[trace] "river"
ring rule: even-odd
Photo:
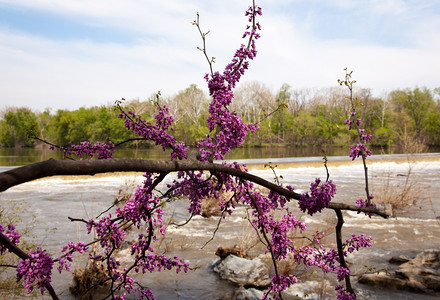
[[[368,163],[372,191],[376,200],[397,195],[405,184],[408,174],[410,186],[407,206],[397,211],[396,217],[388,219],[369,217],[345,211],[344,237],[363,233],[373,236],[373,247],[362,250],[348,257],[353,273],[365,272],[365,266],[379,269],[387,267],[387,260],[395,255],[413,256],[422,250],[440,247],[440,182],[437,177],[440,172],[440,154],[425,154],[416,156],[400,155],[383,155],[373,156]],[[32,229],[36,237],[34,242],[52,253],[58,253],[62,245],[69,241],[89,240],[82,225],[68,221],[68,217],[89,219],[97,215],[112,203],[118,194],[142,180],[140,174],[117,174],[92,176],[75,176],[55,177],[34,181],[14,187],[0,194],[1,205],[11,205],[24,202],[22,217],[25,223],[35,218],[37,225]],[[140,280],[152,289],[158,299],[218,299],[231,289],[232,285],[219,279],[209,267],[218,259],[214,254],[218,245],[250,245],[256,241],[246,217],[245,209],[241,206],[236,213],[226,219],[212,242],[202,249],[203,245],[211,238],[219,217],[204,218],[196,217],[184,227],[168,226],[166,238],[160,241],[162,251],[171,256],[176,254],[188,260],[195,269],[187,274],[168,272],[143,275]],[[306,190],[316,177],[326,177],[325,170],[322,166],[322,158],[317,156],[297,158],[282,157],[274,158],[245,159],[240,161],[247,164],[251,172],[269,180],[275,178],[272,170],[263,167],[267,162],[277,166],[276,171],[283,183],[292,185],[299,191]],[[354,203],[355,199],[364,197],[362,165],[340,156],[329,156],[329,175],[338,188],[336,202]],[[299,281],[291,292],[300,296],[306,291],[310,295],[304,299],[333,298],[331,285],[334,280],[333,276],[310,273]],[[329,233],[324,240],[325,245],[334,246],[334,235],[335,215],[330,211],[311,217],[297,213],[309,225],[305,235],[312,235],[317,229]],[[359,299],[432,299],[435,297],[399,291],[389,291],[354,283]],[[181,223],[187,218],[186,201],[180,200],[166,207],[166,221]],[[54,269],[54,286],[62,299],[73,299],[67,291],[72,279],[67,271],[60,276]],[[12,164],[4,163],[1,171],[9,169]],[[250,255],[257,255],[257,246],[250,251]],[[170,175],[163,184],[172,181],[174,175]],[[73,267],[81,267],[85,261],[81,261]]]

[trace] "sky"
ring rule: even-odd
[[[244,13],[252,1],[248,0],[6,0],[0,0],[0,110],[13,106],[24,106],[39,111],[49,108],[53,111],[59,109],[71,109],[112,104],[117,99],[146,99],[156,92],[171,96],[194,84],[207,92],[207,85],[203,77],[209,70],[208,62],[197,48],[203,45],[196,27],[191,24],[199,13],[202,30],[207,33],[207,52],[210,57],[216,57],[214,70],[221,72],[242,42],[241,38],[247,24]],[[419,87],[440,88],[440,0],[263,0],[256,3],[262,7],[263,15],[258,20],[262,27],[261,36],[256,45],[258,53],[242,80],[263,82],[274,94],[285,82],[295,89],[328,87],[337,86],[337,79],[344,77],[344,67],[354,71],[353,76],[359,87],[368,88],[378,97],[392,90]]]

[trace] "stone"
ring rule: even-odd
[[[400,265],[407,262],[411,260],[412,259],[405,255],[399,255],[401,256],[396,256],[392,257],[389,261],[390,264]]]
[[[266,265],[258,259],[250,260],[232,255],[228,255],[227,257],[214,266],[213,270],[219,274],[220,278],[230,281],[236,284],[241,286],[252,287],[267,287],[271,282],[269,278],[269,271]]]
[[[414,282],[416,286],[423,290],[426,289],[428,293],[431,291],[440,292],[440,250],[430,249],[431,250],[426,250],[420,253],[412,260],[408,262],[401,265],[398,270],[396,270],[395,274],[401,278],[408,279],[409,282]]]
[[[220,257],[222,259],[226,258],[229,255],[234,255],[243,258],[247,256],[247,251],[241,247],[237,245],[233,245],[235,246],[219,246],[214,254]]]
[[[383,272],[379,272],[375,274],[369,274],[363,275],[358,279],[359,283],[370,285],[372,286],[386,288],[392,290],[403,290],[415,292],[423,292],[423,289],[421,289],[421,286],[417,286],[414,282],[410,283],[406,279],[401,279],[395,276],[390,276],[390,274]]]
[[[440,249],[429,249],[418,254],[415,258],[401,264],[394,273],[390,273],[380,272],[376,274],[370,274],[364,275],[359,278],[360,283],[383,287],[390,289],[397,289],[420,293],[424,293],[436,295],[440,295]]]
[[[240,287],[230,292],[221,298],[221,300],[258,300],[262,299],[264,294],[263,291],[257,290],[259,289],[251,288],[247,289],[243,287]]]
[[[440,269],[440,250],[438,249],[430,249],[422,252],[417,255],[413,260],[409,261],[406,265],[411,265],[430,268],[433,269]]]
[[[212,198],[214,197],[208,197],[210,198],[205,198],[201,200],[201,214],[203,217],[208,218],[212,216],[221,216],[222,212],[221,208],[219,204],[220,203],[220,199]]]

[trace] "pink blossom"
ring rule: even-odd
[[[51,277],[53,262],[52,258],[45,251],[38,247],[37,252],[31,249],[29,252],[29,258],[24,260],[20,261],[17,266],[17,281],[23,280],[24,286],[28,293],[30,293],[33,291],[35,280],[37,286],[43,295],[46,288],[51,282]]]
[[[327,182],[322,183],[320,178],[316,178],[315,181],[311,185],[310,190],[310,194],[307,192],[302,194],[299,202],[299,206],[302,212],[306,212],[311,215],[317,212],[321,212],[325,208],[329,206],[331,200],[334,196],[336,192],[336,187],[331,180]]]
[[[0,233],[4,234],[11,242],[12,244],[17,245],[20,241],[20,237],[21,237],[19,233],[15,231],[15,226],[12,224],[8,224],[7,227],[6,232],[3,224],[0,224]],[[0,244],[0,255],[2,255],[6,252],[7,248]]]

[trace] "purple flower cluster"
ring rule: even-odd
[[[348,268],[340,266],[339,255],[335,249],[326,249],[322,246],[317,247],[315,246],[304,246],[299,248],[293,248],[294,258],[298,264],[302,262],[307,267],[315,266],[320,268],[324,273],[333,272],[337,272],[337,278],[339,282],[343,281],[345,277],[350,275],[350,271]],[[372,237],[368,237],[363,234],[359,235],[353,235],[343,243],[343,255],[346,256],[350,253],[357,251],[362,247],[371,247],[371,243]],[[339,285],[334,288],[338,293],[338,299],[355,299],[355,295],[352,294],[344,289],[342,285]],[[314,240],[314,244],[319,245],[319,240],[325,235],[317,233],[313,240]]]
[[[347,119],[346,118],[345,123],[348,127],[349,130],[353,129],[352,128],[353,123],[354,123],[358,126],[360,126],[361,122],[361,119],[356,119],[356,121],[355,122],[351,121],[353,120]],[[353,112],[352,114],[353,118],[355,116],[355,112]]]
[[[95,144],[93,144],[89,142],[82,142],[78,145],[71,145],[74,154],[79,157],[86,157],[93,158],[95,155],[97,159],[106,159],[111,158],[113,157],[114,149],[115,145],[110,141],[109,140],[108,144],[103,144],[105,143],[98,142]]]
[[[278,207],[283,208],[286,203],[288,200],[287,198],[271,190],[268,195],[268,198],[270,202],[271,202],[273,207]]]
[[[20,237],[21,237],[19,233],[15,231],[15,227],[13,224],[9,224],[8,223],[6,231],[3,224],[0,224],[0,233],[5,235],[10,241],[12,244],[17,245],[20,241]],[[2,244],[0,244],[0,255],[2,255],[6,252],[7,248]]]
[[[95,144],[85,141],[77,145],[73,144],[69,147],[59,147],[59,150],[63,152],[64,156],[65,157],[69,156],[73,154],[82,159],[86,158],[93,159],[91,158],[103,159],[107,159],[113,157],[115,145],[110,141],[107,144],[99,142]],[[55,146],[51,144],[50,149],[53,150],[55,149]]]
[[[240,202],[246,205],[249,205],[254,208],[253,214],[255,215],[255,208],[250,198],[252,193],[248,193],[248,191],[252,190],[254,186],[252,182],[240,180],[239,178],[228,175],[229,174],[219,173],[219,179],[220,177],[223,188],[219,191],[224,192],[230,191],[234,193],[234,197],[233,197],[228,200],[223,199],[220,203],[221,210],[228,213],[230,215],[235,207],[235,204]],[[245,165],[241,165],[236,162],[229,164],[223,161],[223,165],[225,165],[237,169],[244,172],[249,172]]]
[[[348,276],[349,276],[351,272],[350,273],[350,269],[343,267],[339,267],[337,271],[337,278],[339,282],[343,281],[347,275]]]
[[[196,215],[200,214],[201,210],[201,201],[203,198],[210,197],[214,198],[219,199],[220,195],[220,191],[215,188],[215,182],[212,180],[208,180],[206,174],[202,171],[194,172],[196,171],[189,171],[185,172],[178,172],[177,180],[174,180],[172,185],[167,186],[173,190],[173,197],[181,197],[188,198],[190,203],[188,209],[190,213]]]
[[[356,202],[356,206],[361,207],[367,207],[376,208],[376,206],[375,204],[370,202],[371,201],[361,199],[357,199]],[[369,212],[365,212],[365,215],[369,216],[371,219],[371,213]],[[369,200],[371,200],[375,197],[373,195],[369,195]],[[360,213],[359,211],[358,214]]]
[[[140,288],[142,289],[138,289],[140,290],[140,294],[139,299],[145,299],[154,300],[155,298],[152,292],[149,288]]]
[[[23,279],[24,287],[29,294],[33,291],[35,280],[37,281],[36,283],[42,294],[51,281],[51,276],[53,263],[53,259],[43,250],[39,248],[35,251],[31,249],[29,252],[29,258],[26,259],[19,262],[17,266],[17,282]]]
[[[59,265],[56,269],[61,273],[64,268],[66,271],[70,271],[70,268],[71,264],[66,262],[72,262],[73,258],[72,253],[76,252],[81,253],[87,252],[88,251],[88,247],[86,246],[84,242],[74,243],[70,241],[69,241],[67,246],[64,246],[61,251],[63,253],[67,251],[68,252],[61,256],[55,261],[58,261]]]
[[[372,135],[370,133],[366,132],[366,130],[362,128],[360,130],[359,128],[360,138],[361,142],[365,143],[369,141],[372,137]]]
[[[174,129],[171,127],[174,122],[173,118],[170,114],[167,105],[157,106],[157,112],[154,118],[155,120],[155,124],[152,123],[140,118],[132,111],[125,112],[122,108],[118,117],[125,120],[125,127],[131,130],[138,135],[148,140],[154,141],[156,145],[161,145],[163,150],[170,148],[172,151],[170,155],[171,159],[182,159],[186,158],[186,153],[188,149],[183,142],[177,142],[175,138],[167,130],[173,131]]]
[[[351,146],[349,157],[353,158],[351,159],[353,160],[361,156],[364,158],[371,156],[371,152],[363,143],[359,143]]]
[[[216,159],[223,159],[226,153],[235,148],[243,144],[245,139],[249,132],[255,132],[258,128],[257,124],[245,124],[236,113],[231,113],[228,109],[234,95],[232,90],[238,82],[249,66],[249,61],[255,57],[257,53],[255,45],[255,40],[261,36],[256,32],[261,30],[259,23],[255,23],[255,17],[262,14],[260,7],[251,7],[246,11],[250,24],[244,34],[243,38],[249,37],[249,43],[246,47],[243,43],[233,56],[231,63],[226,66],[223,75],[216,71],[210,78],[207,73],[205,77],[208,83],[209,93],[212,98],[209,108],[210,116],[206,119],[210,133],[204,138],[199,141],[197,145],[201,154],[201,160]]]
[[[290,275],[286,276],[281,274],[278,276],[273,276],[272,281],[271,291],[275,293],[275,295],[274,299],[279,299],[278,294],[279,296],[279,293],[285,290],[293,284],[298,282],[296,281],[298,281],[296,277],[292,275]],[[267,299],[267,294],[263,295],[263,299]]]
[[[271,234],[271,238],[270,245],[268,245],[268,250],[271,249],[275,259],[285,259],[289,250],[293,248],[293,242],[288,236],[289,232],[293,234],[297,227],[301,233],[306,229],[305,223],[296,219],[292,212],[286,209],[286,213],[283,214],[281,220],[277,220],[271,215],[266,215],[260,216],[259,221],[259,228],[264,228],[265,231]]]
[[[151,187],[154,176],[150,173],[145,173],[144,176],[146,178],[143,186],[138,186],[134,194],[126,203],[123,208],[117,208],[116,211],[117,216],[127,221],[131,221],[133,225],[139,228],[144,224],[148,223],[151,219],[153,225],[160,224],[161,232],[165,231],[162,225],[162,219],[163,211],[158,206],[159,202],[159,198],[151,193]],[[155,216],[153,219],[152,213],[153,209],[155,212]]]
[[[183,270],[186,274],[190,265],[182,259],[180,259],[176,256],[172,258],[169,258],[164,255],[160,255],[153,253],[149,253],[145,256],[137,259],[138,263],[136,267],[136,272],[142,271],[142,273],[158,271],[165,270],[170,270],[175,267],[177,273]]]
[[[47,252],[39,248],[35,251],[30,249],[26,259],[19,261],[17,265],[17,282],[23,280],[24,289],[29,293],[33,291],[35,284],[35,280],[37,286],[43,295],[46,288],[50,285],[51,279],[52,267],[54,262]],[[8,225],[6,231],[3,224],[0,224],[0,233],[4,235],[14,245],[19,244],[21,235],[15,231],[15,227],[12,223]],[[0,255],[4,254],[7,248],[2,244],[0,244]]]
[[[355,251],[359,251],[360,248],[365,247],[371,247],[372,245],[372,238],[371,236],[367,237],[365,234],[357,235],[353,234],[350,239],[346,239],[345,243],[343,243],[343,248],[347,250],[344,253],[345,256],[348,253],[346,252],[351,253]]]
[[[145,180],[143,185],[138,187],[135,193],[126,203],[122,208],[117,208],[114,218],[111,213],[97,221],[91,219],[87,224],[89,234],[93,228],[96,231],[97,239],[105,251],[105,256],[95,255],[92,259],[106,263],[106,272],[114,282],[118,284],[115,290],[125,289],[128,293],[141,292],[141,294],[153,299],[150,289],[134,288],[135,281],[127,275],[131,270],[142,273],[174,269],[178,272],[182,271],[187,272],[189,266],[187,262],[176,257],[171,258],[153,253],[152,241],[156,240],[155,228],[159,228],[160,234],[165,234],[165,228],[162,223],[162,218],[163,212],[160,207],[160,199],[152,193],[156,183],[162,180],[159,176],[149,173],[144,173]],[[115,249],[120,248],[125,236],[125,232],[122,227],[133,225],[147,233],[142,233],[138,234],[138,239],[131,245],[131,253],[133,260],[131,267],[122,267],[121,262],[115,259],[112,255]],[[72,244],[69,249],[80,251],[84,250],[84,244]],[[126,295],[118,295],[119,299],[124,299]]]
[[[354,110],[351,114],[351,120],[349,119],[345,120],[345,124],[347,125],[349,130],[351,130],[354,123],[358,132],[360,143],[351,146],[350,154],[349,155],[352,159],[353,160],[360,156],[364,158],[364,159],[369,156],[371,156],[371,151],[366,147],[365,143],[366,143],[371,139],[372,135],[369,133],[367,133],[365,129],[361,128],[360,127],[361,123],[361,119],[355,119],[356,112]]]
[[[119,248],[124,240],[125,232],[112,218],[112,214],[103,217],[98,221],[91,219],[87,224],[88,235],[89,235],[94,227],[97,235],[100,242],[101,247],[105,249],[106,254],[108,254],[112,251],[113,247]]]
[[[303,193],[299,202],[299,206],[302,212],[307,212],[310,216],[317,212],[321,212],[325,208],[329,206],[331,200],[334,196],[336,192],[336,186],[331,180],[327,182],[321,183],[321,178],[316,178],[315,182],[311,183],[310,194],[307,192]]]
[[[327,250],[322,246],[317,247],[309,246],[304,246],[299,248],[293,247],[294,259],[299,265],[301,262],[307,267],[315,266],[320,268],[323,272],[328,273],[328,272],[337,271],[339,264],[338,265],[339,260],[337,251],[335,249],[331,249]]]
[[[352,293],[344,289],[344,288],[342,285],[338,285],[334,287],[337,292],[337,299],[340,300],[355,300],[356,298],[356,296]]]

